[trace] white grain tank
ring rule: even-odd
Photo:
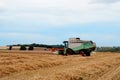
[[[69,38],[68,45],[69,48],[73,48],[81,45],[81,41],[80,38]]]

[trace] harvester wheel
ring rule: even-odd
[[[70,49],[68,47],[66,51],[66,56],[70,55]]]
[[[72,50],[73,49],[68,48],[66,50],[66,56],[68,55],[72,55],[76,53]]]
[[[90,52],[88,52],[87,51],[86,56],[90,56]]]
[[[80,55],[83,56],[84,56],[84,52],[82,51],[80,51]]]

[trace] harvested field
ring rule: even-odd
[[[92,56],[88,57],[83,57],[79,55],[64,56],[58,55],[54,55],[51,53],[47,51],[8,51],[0,51],[0,80],[120,80],[120,53],[100,53],[92,54]]]

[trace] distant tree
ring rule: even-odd
[[[9,46],[9,50],[12,50],[12,46]]]
[[[100,52],[120,52],[120,47],[97,47],[97,51]]]
[[[34,50],[34,47],[33,46],[29,46],[28,50]]]
[[[20,45],[20,50],[26,50],[26,46],[22,45],[21,47]]]

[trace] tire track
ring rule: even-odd
[[[110,71],[109,71],[102,76],[98,79],[96,80],[120,80],[120,77],[115,77],[119,74],[120,74],[120,65],[116,65],[118,66],[114,66],[111,70],[110,68]],[[120,75],[119,75],[119,76],[120,76]]]

